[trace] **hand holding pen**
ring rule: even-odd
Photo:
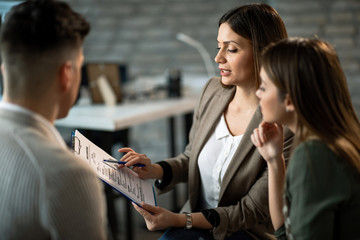
[[[133,149],[126,147],[124,148],[120,148],[118,151],[122,153],[126,153],[120,160],[124,162],[126,162],[126,164],[122,164],[118,165],[118,168],[126,167],[130,167],[133,166],[132,170],[138,174],[140,178],[145,179],[154,179],[156,178],[161,179],[162,177],[162,168],[157,164],[152,164],[150,159],[144,154],[138,153],[133,150]],[[141,164],[145,166],[143,167],[137,167],[136,164]],[[160,168],[161,174],[157,173],[159,172],[159,168]]]
[[[110,160],[107,159],[103,160],[105,162],[116,163],[120,165],[124,165],[128,163],[128,162],[117,160]],[[143,164],[137,163],[130,166],[139,167],[145,167],[145,165]]]

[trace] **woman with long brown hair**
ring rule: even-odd
[[[144,204],[141,208],[135,206],[136,210],[143,216],[149,230],[169,229],[160,239],[272,239],[273,229],[271,225],[268,202],[267,183],[267,168],[265,162],[251,141],[250,136],[253,130],[261,122],[262,118],[255,93],[260,84],[259,75],[261,50],[272,42],[286,38],[287,34],[284,23],[278,13],[271,6],[264,4],[249,4],[232,9],[225,13],[219,20],[218,35],[214,42],[219,49],[215,60],[218,64],[220,77],[211,78],[203,89],[194,113],[193,123],[190,133],[189,142],[184,152],[177,156],[153,164],[144,154],[139,154],[128,148],[119,150],[123,152],[129,152],[121,159],[128,162],[125,166],[131,166],[137,163],[143,163],[145,167],[134,167],[133,170],[137,172],[141,178],[150,179],[158,179],[155,185],[160,193],[170,191],[177,183],[188,182],[188,199],[181,212],[187,213],[174,213],[160,207],[155,207]],[[285,140],[285,149],[289,149],[293,135],[288,130]]]
[[[252,140],[268,164],[269,174],[269,202],[272,221],[279,239],[315,239],[359,239],[360,235],[358,228],[360,224],[360,125],[352,104],[345,76],[333,47],[326,42],[316,39],[300,39],[283,40],[269,46],[263,53],[261,73],[262,84],[257,92],[264,120],[252,134]],[[282,152],[282,125],[286,125],[295,135],[294,149],[290,159],[286,175]],[[283,189],[284,179],[286,183],[285,192],[286,200],[283,204]]]

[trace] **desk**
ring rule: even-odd
[[[131,127],[135,125],[163,118],[172,117],[176,115],[184,114],[192,112],[194,109],[197,98],[195,97],[183,97],[185,98],[159,100],[130,103],[122,104],[114,106],[96,105],[75,105],[70,111],[67,117],[56,121],[55,126],[74,128],[78,128],[90,130],[96,130],[113,132]]]
[[[186,129],[188,135],[192,119],[191,116],[198,98],[195,96],[193,97],[188,97],[149,101],[121,104],[113,106],[82,104],[76,105],[71,109],[67,117],[56,121],[54,125],[61,127],[66,127],[74,129],[81,129],[95,131],[102,131],[105,133],[114,133],[125,130],[139,124],[163,118],[169,118],[170,136],[169,134],[170,148],[170,152],[171,156],[175,156],[175,136],[174,117],[177,115],[185,115]],[[117,221],[115,215],[109,217],[109,214],[115,214],[115,208],[111,196],[108,191],[112,191],[112,188],[106,188],[107,193],[108,217],[114,220],[109,223],[115,235],[117,228]],[[133,238],[131,213],[130,210],[130,201],[126,201],[127,206],[126,209],[126,235],[129,240]],[[106,146],[98,145],[111,155],[111,140],[108,134],[102,134],[103,138],[103,143],[107,142]],[[176,190],[173,193],[173,208],[177,207],[177,202]],[[124,145],[128,145],[127,133],[126,135]]]

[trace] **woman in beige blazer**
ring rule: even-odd
[[[265,4],[253,4],[232,9],[223,15],[219,22],[219,29],[217,41],[219,50],[215,60],[219,65],[221,76],[210,79],[204,88],[194,113],[193,123],[190,133],[189,142],[184,152],[178,156],[153,164],[146,155],[137,153],[129,148],[120,149],[121,152],[129,152],[121,159],[128,162],[125,166],[130,166],[136,163],[142,163],[146,166],[132,168],[144,179],[158,179],[155,184],[160,193],[171,190],[177,183],[188,182],[188,194],[189,198],[182,210],[188,213],[173,213],[160,207],[155,207],[143,204],[141,208],[135,205],[136,210],[144,217],[149,230],[157,230],[170,228],[161,239],[207,239],[270,239],[273,232],[269,215],[267,178],[268,179],[266,163],[252,143],[250,137],[253,129],[257,127],[262,120],[262,115],[258,106],[258,100],[255,93],[260,84],[259,75],[259,58],[261,50],[270,43],[287,37],[285,26],[277,12],[271,7]],[[285,142],[285,152],[288,151],[292,135],[286,131]]]

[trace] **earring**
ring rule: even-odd
[[[287,112],[287,113],[291,111],[287,108],[285,108],[285,112]]]

